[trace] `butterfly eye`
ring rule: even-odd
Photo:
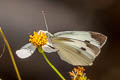
[[[51,33],[47,32],[46,35],[48,38],[52,38],[53,36]]]
[[[49,35],[50,34],[46,33],[46,36],[49,37]]]

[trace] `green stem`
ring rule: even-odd
[[[21,80],[21,77],[18,69],[13,55],[11,48],[8,42],[6,37],[1,28],[0,26],[0,32],[7,47],[10,54],[11,59],[15,70],[18,78],[18,80]]]
[[[54,66],[55,65],[51,65],[53,64],[49,61],[42,48],[39,47],[38,50],[41,54],[42,53],[43,56],[46,61],[56,73],[60,76],[62,80],[66,80],[62,75]]]

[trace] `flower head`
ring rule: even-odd
[[[69,74],[72,78],[72,80],[88,80],[86,74],[83,72],[85,71],[84,67],[82,67],[78,66],[78,68],[74,68],[71,73],[70,71]]]
[[[34,32],[34,33],[33,37],[32,35],[28,36],[30,37],[29,41],[34,45],[37,47],[41,47],[45,45],[48,41],[47,37],[45,32],[41,31],[39,32]]]

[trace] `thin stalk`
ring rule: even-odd
[[[15,70],[18,78],[18,80],[21,80],[21,77],[18,69],[13,55],[12,51],[8,42],[0,26],[0,32],[7,47],[10,54],[11,59]]]
[[[39,47],[38,50],[41,54],[42,53],[43,56],[46,61],[55,72],[60,76],[62,80],[66,80],[62,75],[57,69],[57,67],[56,69],[54,65],[52,65],[52,64],[48,59],[44,52],[42,48]]]

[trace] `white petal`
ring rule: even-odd
[[[23,59],[26,58],[30,57],[34,52],[36,49],[36,48],[33,44],[29,43],[27,44],[26,44],[20,49],[16,51],[16,53],[18,57]]]
[[[17,50],[16,53],[18,57],[23,59],[26,58],[27,58],[32,55],[30,51],[26,49],[19,49],[21,50]]]
[[[49,41],[48,42],[46,45],[42,46],[42,48],[45,52],[50,53],[58,51],[58,49],[54,48],[53,44]]]
[[[50,53],[58,51],[58,49],[56,49],[53,47],[47,45],[43,45],[45,46],[42,46],[42,48],[45,52]]]

